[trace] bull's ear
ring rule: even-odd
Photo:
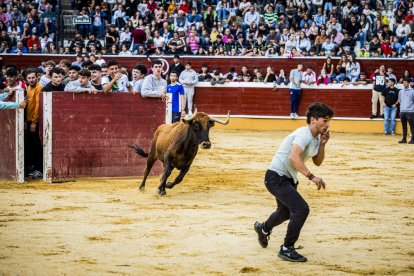
[[[215,122],[211,120],[209,122],[209,126],[212,127],[216,126],[215,125]]]

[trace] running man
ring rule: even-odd
[[[278,255],[282,259],[293,262],[304,262],[308,259],[295,251],[294,246],[299,237],[302,228],[309,213],[309,207],[307,203],[297,191],[298,179],[298,171],[305,176],[317,186],[318,190],[325,187],[325,183],[322,178],[312,174],[305,164],[306,160],[312,157],[313,163],[318,166],[322,164],[325,156],[325,146],[331,136],[328,130],[330,126],[330,121],[333,116],[333,111],[326,105],[322,103],[315,103],[309,106],[306,116],[308,125],[297,129],[284,139],[273,159],[269,168],[266,173],[264,182],[269,192],[276,198],[277,208],[264,223],[255,222],[254,228],[258,235],[258,240],[260,245],[265,248],[268,244],[269,237],[273,228],[288,220],[289,222],[283,246],[282,244]]]

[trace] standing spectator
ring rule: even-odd
[[[308,66],[305,72],[303,72],[302,79],[302,83],[303,83],[307,85],[311,85],[316,83],[316,74],[313,70],[312,67]]]
[[[177,83],[178,78],[177,73],[174,69],[170,72],[170,76],[171,84],[167,86],[167,94],[170,94],[172,105],[172,123],[179,122],[181,117],[184,113],[185,101],[185,93],[182,85],[178,81]]]
[[[34,179],[38,179],[42,177],[43,163],[43,153],[42,144],[40,140],[39,129],[39,117],[40,97],[40,93],[43,87],[39,83],[36,74],[38,70],[31,68],[26,71],[26,80],[29,86],[27,88],[27,99],[26,97],[27,105],[26,110],[27,118],[26,116],[25,139],[25,148],[28,150],[25,150],[25,166],[30,175]]]
[[[410,86],[409,79],[404,79],[403,84],[403,89],[399,91],[398,97],[398,101],[400,105],[400,116],[403,132],[403,136],[399,143],[407,143],[407,122],[409,123],[411,134],[411,141],[408,142],[410,144],[414,144],[414,90]]]
[[[375,118],[377,115],[377,111],[378,105],[377,107],[381,95],[384,91],[386,87],[386,79],[385,66],[381,65],[379,69],[378,69],[373,73],[371,77],[374,81],[372,93],[372,112],[371,119]],[[383,119],[384,109],[382,105],[380,105],[380,115]]]
[[[198,82],[198,78],[197,74],[192,68],[192,64],[189,60],[185,65],[185,70],[180,73],[179,79],[180,83],[184,86],[185,95],[187,106],[188,114],[192,116],[193,104],[193,99],[195,90],[195,86]],[[172,70],[176,71],[178,75],[178,73],[175,68]],[[183,105],[183,109],[184,111],[184,107]]]
[[[52,80],[52,76],[51,73],[52,69],[56,67],[56,63],[50,60],[51,61],[46,61],[43,66],[44,66],[44,69],[45,73],[41,78],[39,82],[42,86],[43,87],[44,87]]]
[[[145,78],[142,85],[141,96],[144,97],[158,97],[162,99],[163,100],[165,100],[166,96],[167,85],[167,81],[162,78],[161,75],[162,71],[162,67],[163,65],[161,60],[155,59],[157,60],[153,60],[151,66],[152,74],[145,77]]]
[[[147,40],[147,35],[144,30],[138,27],[133,31],[131,35],[132,39],[132,43],[131,48],[132,46],[131,52],[133,52],[137,50],[138,49],[138,45],[140,45],[144,44]]]
[[[395,87],[396,82],[396,78],[390,78],[389,81],[389,87],[388,87],[382,92],[381,97],[381,104],[383,105],[384,109],[384,133],[385,135],[392,134],[390,135],[395,135],[395,121],[397,110],[398,97],[399,93],[399,89]],[[390,121],[390,128],[389,125],[389,119]]]
[[[186,70],[185,69],[185,66],[181,63],[181,59],[179,55],[177,53],[173,58],[173,64],[170,65],[170,73],[173,69],[174,70],[176,71],[178,76],[180,76],[182,71]]]
[[[92,93],[96,94],[97,90],[96,89],[90,82],[91,76],[91,72],[87,69],[83,69],[79,71],[79,78],[76,80],[68,82],[64,89],[64,91],[79,93],[84,92]]]
[[[96,64],[89,66],[89,70],[91,73],[91,84],[97,91],[101,91],[103,90],[102,83],[102,78],[101,69],[100,65]]]
[[[132,72],[132,76],[133,80],[131,83],[131,84],[133,87],[133,94],[141,93],[142,87],[143,82],[145,77],[147,73],[147,68],[142,64],[137,64],[133,70]]]
[[[49,73],[51,77],[51,81],[44,86],[41,91],[44,92],[63,91],[65,86],[62,82],[63,80],[64,70],[60,68],[56,67],[52,68]]]
[[[107,93],[112,92],[132,92],[132,87],[129,82],[127,76],[119,71],[119,66],[117,61],[116,60],[112,60],[108,62],[108,69],[109,75],[102,78],[102,80],[103,92],[107,94]]]
[[[290,78],[290,96],[291,94],[290,101],[290,117],[293,118],[297,118],[299,117],[297,113],[298,112],[301,95],[301,88],[302,76],[303,64],[299,62],[296,69],[291,70],[289,80]]]

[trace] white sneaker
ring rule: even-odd
[[[296,118],[300,118],[299,117],[297,113],[294,113],[294,117]]]
[[[290,113],[290,118],[293,118],[291,119],[295,118],[294,113]]]

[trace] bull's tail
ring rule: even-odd
[[[132,145],[128,144],[127,146],[135,150],[135,152],[139,155],[143,157],[148,157],[148,153],[146,152],[136,144],[134,145]]]

